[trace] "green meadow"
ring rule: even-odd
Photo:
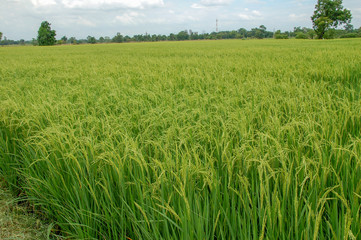
[[[0,175],[15,196],[25,196],[35,210],[55,223],[54,232],[60,233],[67,239],[275,239],[361,239],[361,39],[348,40],[234,40],[112,44],[42,47],[0,47]]]

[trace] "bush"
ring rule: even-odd
[[[275,39],[288,39],[288,35],[286,34],[275,34]]]
[[[327,31],[324,35],[324,39],[334,39],[335,38],[336,30],[335,29],[331,29]]]
[[[340,36],[340,38],[354,38],[361,37],[356,33],[347,33],[345,34]]]
[[[299,32],[297,33],[295,38],[298,39],[308,39],[308,37],[305,33]]]

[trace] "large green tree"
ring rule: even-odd
[[[342,0],[319,0],[315,6],[315,10],[313,15],[311,18],[313,22],[313,27],[316,33],[318,39],[323,39],[324,35],[330,28],[337,27],[338,25],[350,23],[352,16],[350,10],[345,9],[342,5]]]
[[[37,38],[39,46],[46,46],[53,45],[56,43],[56,39],[55,38],[56,34],[55,30],[51,30],[50,23],[46,21],[43,21],[38,31],[38,36]]]

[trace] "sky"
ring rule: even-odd
[[[211,32],[216,30],[216,19],[218,19],[218,31],[236,30],[243,28],[249,29],[265,25],[269,31],[278,30],[286,31],[298,26],[312,28],[310,17],[313,13],[317,0],[181,0],[55,0],[0,0],[0,32],[9,39],[16,40],[22,39],[29,40],[37,37],[37,32],[42,21],[48,21],[51,25],[51,29],[56,30],[57,40],[64,36],[83,39],[90,35],[97,38],[107,36],[111,38],[119,32],[123,35],[147,34],[169,34],[191,29],[195,33]],[[343,0],[343,6],[351,11],[353,18],[351,23],[357,28],[361,27],[361,0]]]

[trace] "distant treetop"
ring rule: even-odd
[[[53,45],[56,43],[56,39],[55,38],[56,34],[55,30],[51,30],[50,23],[46,21],[43,21],[38,31],[38,36],[37,38],[39,46],[46,46]]]

